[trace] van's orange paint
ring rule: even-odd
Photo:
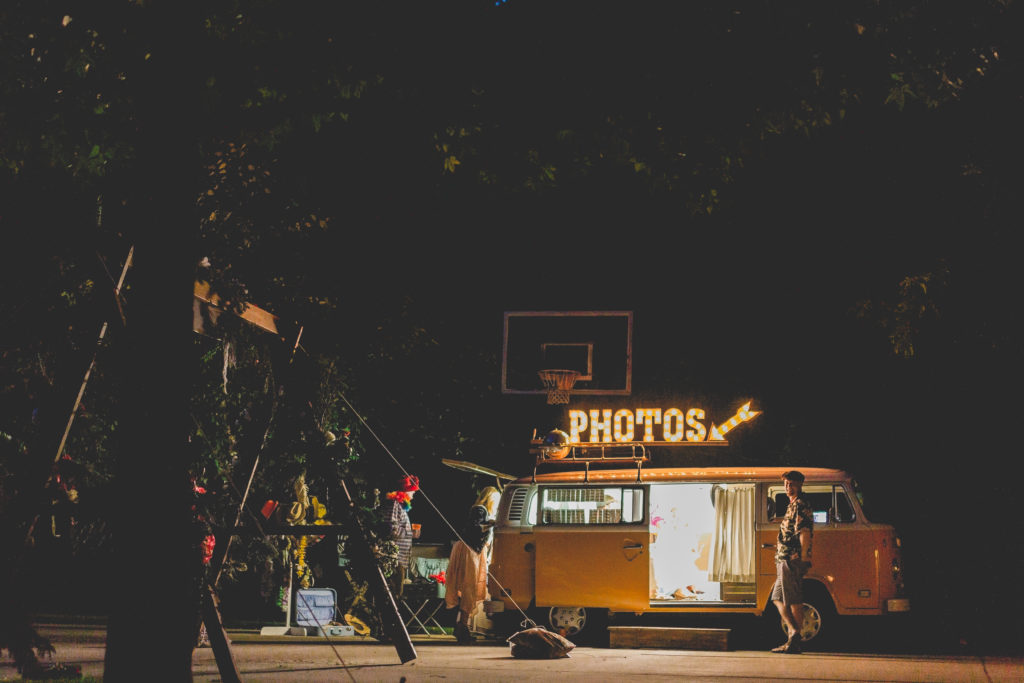
[[[758,483],[778,485],[787,467],[720,467],[716,468],[643,468],[638,475],[637,469],[557,471],[521,478],[507,484],[499,510],[491,567],[491,595],[504,601],[508,610],[526,609],[534,600],[538,606],[581,606],[633,612],[723,613],[730,612],[761,614],[768,604],[776,573],[774,556],[778,519],[768,519],[766,496],[758,496],[761,508],[756,511],[756,600],[749,606],[712,606],[696,604],[650,605],[649,535],[632,526],[508,526],[509,492],[521,486],[570,485],[592,484],[596,486],[637,484],[643,486],[687,482]],[[892,567],[899,554],[894,528],[867,520],[853,493],[850,475],[837,469],[801,468],[806,486],[818,483],[844,484],[857,518],[852,522],[815,525],[813,563],[806,580],[819,583],[830,595],[838,614],[885,614],[888,600],[901,595]]]

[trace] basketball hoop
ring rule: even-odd
[[[538,371],[538,375],[547,391],[547,403],[552,405],[569,403],[571,391],[580,374],[578,371],[565,369],[547,369]]]

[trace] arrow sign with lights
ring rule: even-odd
[[[737,413],[719,427],[717,427],[712,423],[708,439],[708,441],[724,441],[724,435],[739,424],[750,420],[760,414],[760,411],[750,411],[750,401],[739,409]]]
[[[719,426],[712,423],[709,430],[704,421],[707,413],[701,408],[690,408],[684,411],[676,407],[663,408],[597,408],[588,410],[572,409],[568,411],[569,424],[568,439],[570,444],[650,444],[687,446],[700,444],[721,446],[728,445],[724,435],[735,427],[756,417],[762,411],[751,411],[749,401],[739,409],[735,415]]]

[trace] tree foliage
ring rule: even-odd
[[[495,266],[494,245],[527,263],[553,253],[580,257],[580,226],[612,216],[650,227],[651,250],[643,276],[672,283],[682,249],[691,270],[714,277],[713,263],[732,258],[745,277],[716,296],[756,291],[781,271],[769,294],[814,311],[781,312],[814,361],[780,341],[772,358],[810,365],[851,353],[850,378],[894,378],[876,343],[914,361],[958,358],[964,348],[998,360],[1020,356],[1018,314],[1007,298],[1016,264],[1008,245],[1020,215],[1018,150],[1006,144],[1020,117],[1019,3],[994,1],[946,7],[926,2],[641,4],[503,2],[349,4],[217,1],[188,10],[193,41],[158,40],[161,2],[77,4],[48,0],[6,3],[0,10],[1,225],[10,241],[3,258],[2,492],[5,505],[41,486],[92,353],[98,360],[60,467],[79,493],[80,547],[96,548],[108,510],[83,511],[111,483],[124,375],[111,372],[122,356],[96,339],[103,320],[116,341],[133,315],[133,276],[120,299],[111,294],[127,250],[158,223],[144,201],[154,165],[147,144],[179,130],[153,130],[154,62],[180,60],[189,80],[166,97],[187,115],[189,146],[171,165],[179,191],[175,215],[189,217],[163,237],[188,243],[185,266],[237,308],[247,301],[275,313],[292,334],[284,340],[252,330],[229,314],[179,355],[198,371],[190,392],[188,472],[211,492],[213,517],[232,520],[247,473],[237,471],[240,443],[265,449],[251,496],[284,499],[300,474],[325,498],[337,477],[356,477],[371,507],[372,489],[398,472],[391,454],[414,469],[469,454],[493,458],[512,443],[501,430],[494,340],[477,323],[472,303]],[[830,445],[852,458],[855,446],[832,443],[818,411],[791,397],[821,380],[792,381],[737,361],[737,370],[790,392],[780,403],[800,415],[773,436],[796,461]],[[881,338],[847,332],[850,307],[883,330]],[[663,379],[711,380],[673,358]],[[328,433],[348,436],[346,448],[324,451]],[[744,308],[769,330],[780,321]],[[545,302],[574,300],[557,286]],[[799,258],[811,247],[823,253],[810,263]]]

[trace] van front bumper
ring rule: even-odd
[[[910,611],[910,601],[906,598],[898,598],[894,599],[887,599],[885,604],[887,613],[901,613]]]

